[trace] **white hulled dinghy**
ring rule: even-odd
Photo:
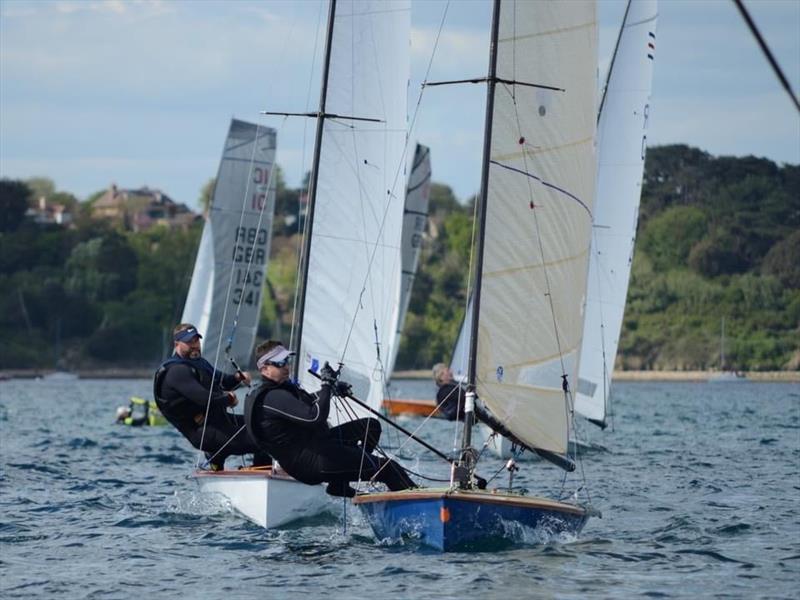
[[[402,167],[406,138],[405,131],[410,15],[408,0],[334,0],[330,2],[319,112],[308,115],[318,118],[299,285],[298,304],[291,346],[298,358],[294,365],[294,377],[306,391],[314,392],[321,386],[315,374],[324,363],[347,363],[342,375],[372,409],[379,409],[384,396],[385,364],[393,354],[401,280],[401,239],[405,179]],[[197,480],[204,489],[220,492],[241,512],[264,527],[274,527],[340,507],[320,485],[303,485],[277,469],[245,469],[235,472],[197,473]],[[337,404],[328,419],[335,425],[365,413],[347,410]]]
[[[203,333],[202,351],[215,366],[232,361],[236,366],[250,363],[258,325],[269,252],[275,189],[271,178],[275,161],[276,133],[274,129],[234,119],[227,135],[208,218],[202,234],[182,321],[196,323]],[[318,514],[330,504],[322,486],[308,486],[267,467],[220,471],[196,470],[193,477],[202,493],[219,494],[227,500],[232,508],[253,522],[266,527],[277,527],[298,519]]]

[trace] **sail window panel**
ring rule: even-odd
[[[576,353],[581,340],[582,308],[583,296],[565,292],[558,295],[564,300],[553,303],[553,312],[544,291],[546,286],[542,269],[493,276],[483,276],[477,373],[482,382],[492,381],[495,391],[507,386],[514,389],[515,403],[528,402],[540,408],[512,412],[513,422],[506,423],[514,434],[537,447],[560,452],[561,444],[547,441],[566,439],[565,400],[561,387],[561,374],[567,373],[571,381],[576,381]],[[560,290],[586,274],[581,262],[570,261],[548,271],[552,290]],[[562,416],[554,422],[553,428],[544,438],[539,432],[543,426],[539,419],[555,413]],[[498,411],[505,413],[510,409],[495,406],[479,389],[479,395],[496,415]],[[554,319],[559,335],[554,332]]]
[[[404,196],[403,153],[405,143],[406,89],[409,68],[407,50],[410,15],[407,1],[391,2],[369,1],[337,2],[332,45],[326,113],[381,120],[377,123],[354,120],[329,118],[325,121],[320,155],[300,357],[300,379],[306,389],[316,390],[320,383],[305,371],[316,364],[345,362],[345,378],[354,385],[354,392],[376,409],[383,398],[383,375],[391,359],[401,280],[401,235]]]
[[[560,454],[567,454],[567,415],[561,391],[541,391],[534,395],[529,388],[498,384],[496,381],[486,381],[478,380],[478,393],[491,412],[507,426],[521,441],[531,447],[546,450]]]

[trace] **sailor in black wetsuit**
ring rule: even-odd
[[[458,383],[455,383],[451,369],[443,363],[438,363],[433,368],[433,377],[438,389],[436,399],[439,413],[443,415],[446,419],[451,421],[464,419],[464,413],[465,391]]]
[[[166,419],[179,430],[194,447],[205,452],[211,469],[215,471],[223,469],[225,460],[229,455],[254,454],[254,465],[269,464],[271,458],[263,453],[256,442],[247,435],[242,416],[227,412],[227,408],[235,406],[238,401],[232,390],[242,383],[250,384],[250,376],[242,371],[232,375],[214,371],[212,365],[200,356],[200,342],[201,336],[192,324],[180,324],[173,330],[175,353],[157,371],[154,380],[154,397],[159,408]]]
[[[386,484],[391,491],[416,487],[403,468],[392,460],[371,454],[380,439],[381,429],[379,421],[369,418],[360,419],[331,428],[327,424],[332,393],[343,395],[349,393],[349,385],[336,380],[336,374],[328,365],[320,371],[323,381],[322,389],[314,395],[303,390],[289,380],[289,363],[292,353],[276,340],[262,343],[256,350],[257,364],[264,382],[246,398],[245,415],[249,431],[292,477],[304,483],[313,484],[328,482],[327,491],[331,495],[352,497],[356,491],[348,484],[354,481],[375,479]]]

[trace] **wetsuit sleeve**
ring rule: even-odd
[[[177,395],[189,401],[201,410],[205,410],[209,397],[209,390],[200,384],[189,365],[177,364],[168,369],[162,385],[162,391],[166,397]],[[228,407],[228,396],[226,392],[215,391],[211,396],[211,402],[224,407]]]
[[[263,401],[263,416],[271,415],[304,427],[316,427],[322,423],[326,423],[330,408],[331,387],[325,384],[317,394],[316,401],[310,404],[305,403],[289,392],[283,389],[276,389],[268,392]]]
[[[235,389],[239,386],[241,382],[236,378],[235,374],[218,374],[218,382],[222,390],[231,391]]]

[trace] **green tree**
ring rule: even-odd
[[[52,179],[45,177],[33,177],[26,180],[27,185],[31,191],[31,200],[35,202],[41,197],[50,198],[56,191],[55,183]]]
[[[120,233],[109,232],[106,236],[89,240],[78,245],[74,248],[66,264],[69,275],[67,285],[70,290],[83,294],[95,301],[119,300],[136,288],[138,259],[134,250]]]
[[[216,178],[210,178],[202,188],[199,203],[204,215],[208,215],[213,198],[216,182]]]
[[[665,270],[686,265],[692,247],[704,237],[707,231],[707,218],[704,212],[696,207],[680,206],[668,208],[648,222],[639,240],[642,249],[653,262],[653,266],[659,270]]]
[[[764,259],[761,270],[766,274],[774,275],[786,286],[800,290],[800,230],[797,230],[784,239],[774,244]]]
[[[25,213],[28,208],[28,203],[31,196],[31,190],[24,182],[16,180],[11,180],[4,178],[0,180],[0,233],[7,232],[16,231],[22,223],[24,219]]]
[[[429,214],[440,213],[448,214],[462,209],[457,200],[452,190],[449,186],[440,183],[432,182],[430,186],[429,207]]]

